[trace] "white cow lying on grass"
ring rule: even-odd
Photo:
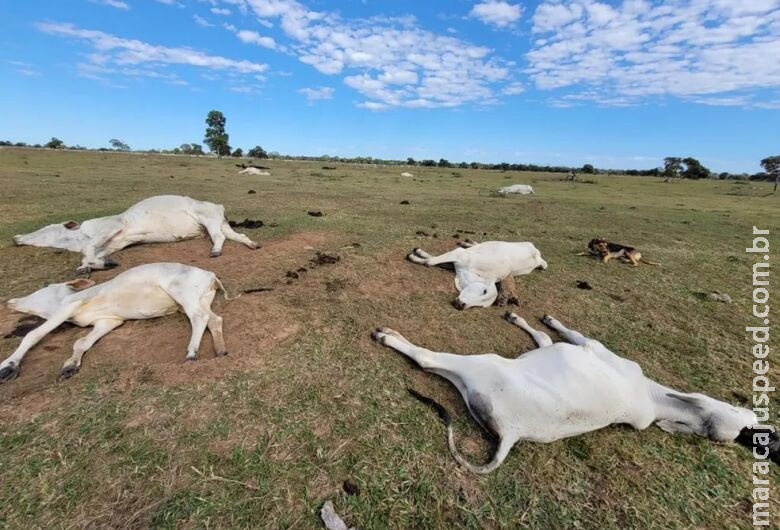
[[[497,283],[502,282],[502,289],[507,289],[506,281],[513,281],[514,276],[527,274],[538,268],[547,269],[547,263],[533,244],[529,242],[514,242],[490,241],[481,243],[466,242],[454,250],[435,257],[430,255],[418,248],[407,256],[410,261],[428,266],[447,264],[453,264],[456,273],[455,284],[460,294],[453,304],[459,309],[474,307],[489,307],[498,297]]]
[[[520,194],[524,195],[529,194],[535,194],[535,192],[530,185],[522,184],[516,184],[500,188],[496,191],[500,194]]]
[[[80,273],[87,273],[92,269],[106,269],[117,265],[107,257],[128,246],[141,243],[171,242],[196,237],[202,234],[205,229],[213,243],[211,253],[212,257],[220,256],[226,239],[241,243],[252,249],[260,248],[258,244],[232,229],[225,218],[224,206],[217,204],[195,200],[188,197],[168,195],[152,197],[141,201],[121,214],[88,220],[81,223],[70,221],[49,225],[29,234],[14,236],[14,242],[18,245],[59,248],[84,254],[81,266],[76,270]]]
[[[216,355],[227,355],[222,330],[222,319],[210,310],[217,288],[223,291],[223,296],[228,299],[223,286],[214,273],[178,263],[154,263],[129,269],[111,280],[98,285],[93,280],[77,279],[69,282],[49,285],[28,296],[8,301],[8,306],[17,311],[36,315],[47,320],[26,335],[15,352],[0,364],[0,384],[18,376],[21,361],[29,350],[49,333],[67,320],[81,327],[93,326],[92,331],[74,344],[72,355],[61,368],[62,377],[70,377],[79,370],[83,354],[101,338],[128,320],[150,319],[182,311],[188,316],[192,327],[192,333],[186,356],[187,361],[195,360],[202,336],[207,326],[211,334]]]
[[[521,318],[508,312],[506,318],[529,333],[540,347],[510,360],[495,354],[477,355],[461,355],[435,352],[416,346],[392,329],[380,328],[373,333],[375,339],[414,360],[422,369],[439,375],[450,381],[460,392],[470,413],[482,428],[497,436],[498,446],[493,459],[485,465],[475,465],[465,460],[456,449],[448,413],[440,404],[411,390],[414,396],[435,408],[447,426],[449,448],[456,461],[474,473],[484,474],[495,470],[504,460],[515,443],[521,440],[546,443],[592,431],[614,424],[628,424],[641,431],[655,422],[662,430],[672,433],[691,433],[720,442],[737,442],[748,447],[762,447],[756,450],[780,464],[780,438],[767,426],[759,426],[757,416],[750,410],[733,406],[701,394],[684,394],[663,386],[644,376],[638,364],[618,356],[598,342],[566,328],[555,319],[545,315],[544,323],[561,334],[570,344],[553,342],[547,334],[533,329]]]

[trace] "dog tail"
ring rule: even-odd
[[[227,291],[221,281],[215,276],[214,280],[216,284],[222,293],[225,300],[227,301],[231,301],[236,299],[240,297],[241,293],[233,297],[229,297]]]
[[[490,462],[484,465],[475,465],[467,461],[459,452],[456,448],[450,414],[443,406],[431,398],[423,395],[411,388],[406,389],[413,397],[434,409],[437,413],[440,419],[447,428],[448,440],[449,449],[453,457],[459,464],[475,474],[486,474],[492,472],[503,462],[512,446],[505,438],[501,440],[493,458]]]
[[[646,264],[656,266],[661,266],[661,264],[657,262],[653,262],[649,261],[642,257],[639,261],[640,261]]]

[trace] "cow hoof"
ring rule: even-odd
[[[211,258],[216,258],[221,256],[222,252],[220,251],[218,252],[212,251],[210,255]]]
[[[229,354],[229,352],[225,351],[223,352],[215,352],[215,354],[217,357],[221,357],[228,356]]]
[[[78,267],[76,270],[76,274],[80,276],[89,277],[89,276],[91,272],[91,268],[87,266],[81,266],[83,267]]]
[[[0,383],[8,382],[14,379],[18,376],[20,370],[17,365],[8,365],[0,370]]]
[[[382,328],[375,328],[372,332],[372,339],[381,344],[384,344],[384,340],[385,334],[382,330]]]
[[[552,316],[546,314],[546,315],[543,316],[542,321],[546,326],[551,326],[552,321],[554,320]]]
[[[60,376],[64,379],[68,379],[75,375],[79,370],[79,366],[75,365],[69,365],[64,367],[60,371]]]
[[[511,322],[512,321],[516,318],[516,315],[511,311],[508,310],[504,313],[503,318]]]
[[[262,248],[262,243],[258,242],[253,242],[253,246],[249,247],[253,250],[257,250],[261,248]]]
[[[110,259],[106,259],[104,262],[104,268],[106,269],[110,269],[114,268],[118,266],[118,263],[114,260]]]

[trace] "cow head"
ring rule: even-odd
[[[80,223],[71,220],[63,223],[58,223],[49,225],[29,234],[16,235],[13,239],[16,245],[26,245],[57,248],[81,253],[86,239],[80,228]]]
[[[734,441],[738,438],[743,429],[758,424],[758,420],[754,412],[741,407],[737,407],[702,394],[670,394],[666,396],[672,400],[668,404],[676,411],[673,418],[657,421],[657,425],[662,429],[668,432],[692,433],[718,442]]]
[[[468,284],[462,286],[458,297],[453,304],[457,309],[466,309],[472,307],[490,307],[495,301],[498,296],[498,291],[496,285],[491,281],[479,278],[469,282]]]
[[[7,302],[8,307],[16,311],[35,315],[48,320],[61,306],[64,299],[78,291],[86,289],[96,284],[93,280],[85,279],[77,279],[69,282],[63,283],[50,284],[25,297],[12,299]]]

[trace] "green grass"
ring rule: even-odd
[[[125,324],[86,354],[82,371],[71,380],[56,382],[56,373],[81,330],[70,330],[48,338],[29,353],[18,379],[0,388],[0,528],[320,528],[318,509],[329,498],[348,524],[364,528],[750,528],[751,457],[745,449],[686,436],[669,436],[653,426],[642,433],[618,426],[551,444],[518,444],[495,474],[477,478],[458,467],[447,451],[445,431],[430,411],[406,395],[409,384],[442,402],[454,413],[458,444],[472,460],[486,459],[493,446],[474,424],[453,387],[370,341],[369,331],[380,324],[396,328],[414,342],[442,351],[515,355],[533,347],[529,338],[500,319],[501,308],[457,312],[449,304],[455,294],[451,272],[408,264],[402,257],[416,245],[436,254],[452,247],[459,229],[462,237],[533,241],[551,266],[517,281],[522,306],[514,310],[533,323],[546,312],[641,364],[647,374],[663,383],[733,401],[732,392],[750,394],[751,356],[744,330],[751,308],[751,261],[745,253],[753,225],[773,229],[780,226],[778,199],[765,184],[722,182],[663,182],[659,179],[595,176],[589,184],[566,183],[559,175],[413,167],[414,178],[399,177],[406,168],[337,165],[336,171],[321,171],[322,164],[269,161],[271,177],[238,175],[235,160],[127,154],[0,149],[0,300],[28,293],[45,283],[69,280],[80,259],[75,254],[10,245],[10,237],[51,222],[116,213],[147,196],[172,192],[225,204],[230,219],[258,218],[278,226],[245,231],[267,245],[255,253],[228,242],[224,257],[211,261],[204,241],[130,248],[116,254],[120,269],[95,275],[101,281],[134,264],[165,256],[216,270],[231,290],[270,285],[276,290],[213,305],[225,319],[229,358],[212,359],[206,347],[193,368],[181,368],[189,330],[183,316]],[[597,235],[635,246],[663,267],[607,265],[574,254]],[[284,272],[306,264],[313,253],[301,233],[320,242],[311,246],[343,256],[340,263],[312,269],[288,286]],[[491,190],[509,183],[532,183],[537,196],[498,198]],[[697,291],[726,291],[735,301],[731,306],[699,299]],[[360,495],[346,497],[340,487],[347,478],[360,485]],[[0,355],[11,354],[19,339],[0,340]],[[1,322],[9,329],[18,316],[2,309]],[[577,290],[575,280],[588,280],[594,291]],[[155,348],[160,349],[149,363],[136,361]],[[324,218],[307,216],[310,209],[323,210]],[[777,498],[777,473],[773,470],[773,494]],[[419,229],[439,237],[415,236]]]

